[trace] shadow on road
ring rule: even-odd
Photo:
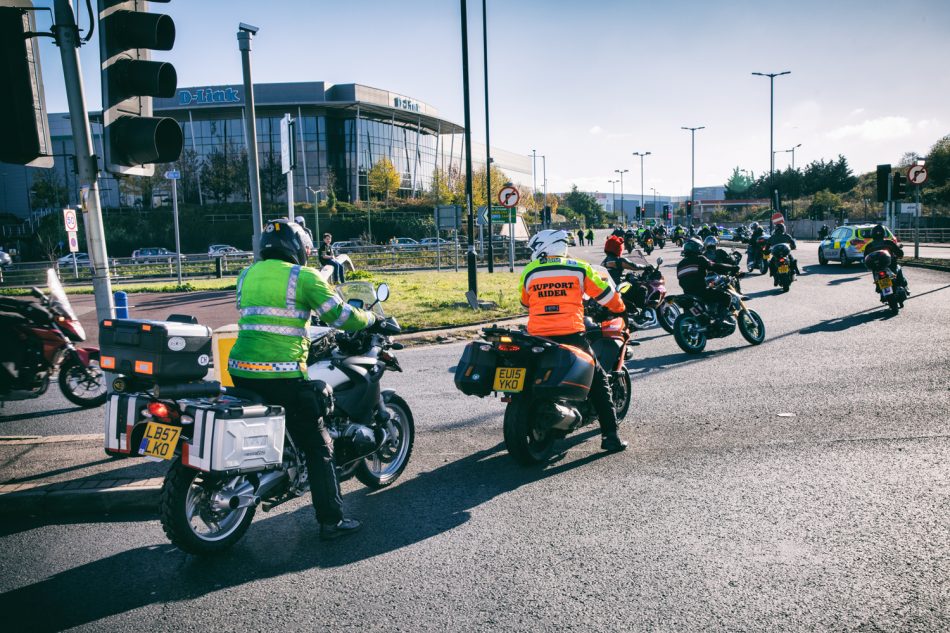
[[[862,278],[861,276],[851,276],[853,277],[840,278],[829,281],[826,285],[833,286],[858,280]]]
[[[760,298],[764,297],[777,295],[784,294],[781,288],[776,287],[768,289],[749,293],[742,293],[750,299]]]
[[[798,331],[804,335],[822,332],[838,332],[873,321],[878,320],[883,316],[877,306],[865,311],[838,318],[826,320]]]
[[[802,271],[808,274],[813,275],[821,274],[828,275],[852,274],[856,272],[864,272],[863,266],[843,266],[839,264],[829,264],[824,265],[814,264],[803,266]]]
[[[36,411],[6,416],[0,415],[0,424],[18,421],[44,418],[55,415],[70,414],[85,410],[81,407],[73,407],[56,409],[40,411]]]
[[[326,544],[317,541],[317,528],[310,505],[256,522],[241,543],[227,553],[209,559],[189,556],[168,545],[135,546],[128,541],[129,550],[73,568],[29,585],[0,594],[0,612],[18,619],[28,617],[31,631],[57,631],[86,624],[149,605],[188,600],[261,579],[277,577],[318,568],[335,568],[359,562],[434,538],[468,522],[471,510],[501,495],[551,476],[555,476],[605,457],[607,453],[588,454],[542,468],[526,468],[518,466],[498,445],[419,474],[389,489],[373,492],[364,488],[346,495],[347,512],[367,519],[364,531],[348,540]],[[575,435],[561,442],[564,451],[586,440],[594,432]],[[115,524],[115,538],[122,543],[123,526]],[[111,579],[122,580],[110,590],[103,585]]]

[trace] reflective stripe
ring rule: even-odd
[[[261,306],[244,308],[240,309],[241,316],[272,316],[303,319],[308,319],[310,315],[310,311],[301,311],[293,309],[268,307],[262,307]]]
[[[239,330],[244,331],[249,330],[296,337],[307,337],[308,333],[306,329],[301,327],[282,326],[278,325],[252,324],[239,324]]]
[[[336,307],[342,304],[342,300],[335,294],[334,294],[326,300],[317,310],[319,315],[323,315]]]
[[[350,318],[352,314],[352,308],[347,304],[342,304],[341,311],[339,317],[331,323],[328,324],[332,327],[339,327],[343,325]]]
[[[689,275],[699,273],[700,269],[698,265],[689,265],[684,267],[677,272],[677,277],[683,277]]]
[[[296,303],[296,293],[297,283],[301,268],[298,264],[291,268],[286,293],[286,306],[288,310],[294,310]]]
[[[231,370],[235,369],[252,372],[271,372],[275,373],[292,372],[298,372],[302,370],[301,363],[291,362],[252,362],[229,359],[227,367]]]
[[[595,298],[595,301],[601,305],[606,306],[616,295],[616,291],[612,287],[608,287],[602,294]]]
[[[237,283],[236,290],[236,296],[237,306],[239,309],[241,305],[242,295],[242,287],[246,276],[251,267],[248,267],[243,270],[239,276]]]

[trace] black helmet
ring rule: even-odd
[[[760,228],[760,224],[759,226],[758,222],[754,222],[750,225],[750,229],[754,231]]]
[[[690,238],[684,242],[682,253],[682,255],[698,255],[703,253],[703,243],[697,238]]]
[[[271,220],[264,227],[260,241],[260,255],[262,259],[277,259],[299,265],[306,265],[308,256],[313,247],[313,243],[307,231],[297,223],[285,219]]]
[[[785,223],[776,223],[774,230],[775,233],[779,234],[783,234],[786,232],[786,228],[784,224]]]
[[[882,224],[878,223],[872,228],[871,233],[871,238],[874,240],[883,240],[886,234],[884,228]]]
[[[706,237],[703,243],[705,248],[715,248],[719,246],[719,241],[717,237],[711,235]]]

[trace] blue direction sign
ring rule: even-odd
[[[170,170],[165,172],[164,177],[170,180],[176,180],[180,179],[180,171],[176,170]]]

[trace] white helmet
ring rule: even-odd
[[[557,230],[550,229],[543,230],[534,235],[528,242],[528,246],[532,251],[532,259],[539,259],[542,257],[559,257],[567,254],[568,242],[568,234],[562,230]]]

